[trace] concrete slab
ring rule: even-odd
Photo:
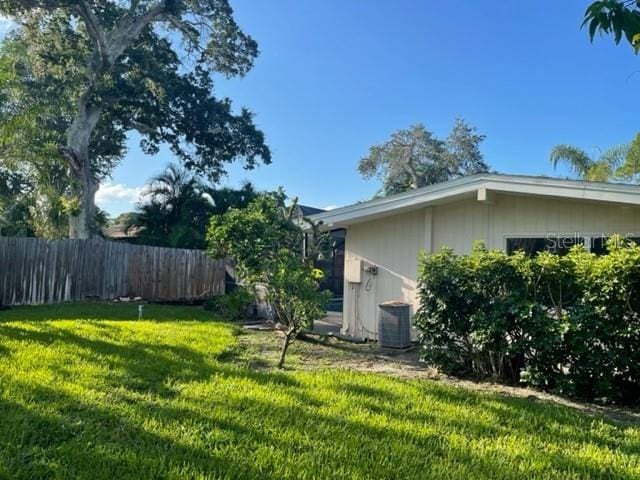
[[[327,312],[327,316],[320,320],[314,321],[314,327],[313,332],[322,335],[334,335],[339,334],[342,326],[342,312]]]

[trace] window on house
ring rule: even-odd
[[[591,240],[591,252],[597,255],[602,255],[607,253],[606,242],[607,238],[601,236],[599,237],[593,237]]]
[[[532,256],[541,251],[545,250],[545,238],[507,238],[507,253],[510,255],[518,251],[523,251],[527,256]]]
[[[522,251],[529,256],[533,256],[539,252],[546,251],[560,255],[564,255],[568,253],[571,247],[577,244],[584,244],[584,238],[580,237],[564,236],[555,236],[551,237],[521,237],[507,238],[507,253],[512,254],[518,251]]]
[[[591,240],[591,252],[597,255],[603,255],[609,252],[606,245],[608,237],[598,236],[600,237],[593,237]],[[628,240],[635,243],[640,245],[640,237],[627,237],[627,241]]]

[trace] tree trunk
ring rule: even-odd
[[[82,176],[79,187],[75,189],[74,193],[79,200],[78,211],[73,213],[69,216],[69,238],[82,239],[89,239],[96,233],[95,218],[95,195],[98,188],[98,183],[90,170],[89,165],[85,164],[83,169]]]
[[[78,100],[78,111],[67,133],[67,145],[60,150],[68,162],[74,182],[72,190],[79,203],[78,209],[69,215],[69,237],[76,239],[87,239],[92,237],[95,232],[95,195],[99,184],[92,171],[89,150],[89,143],[91,135],[102,113],[102,108],[89,106],[88,101],[94,87],[90,86]]]
[[[293,331],[287,331],[285,334],[282,345],[279,360],[276,368],[282,369],[284,366],[286,354],[292,338],[295,336]]]
[[[91,104],[92,98],[96,91],[98,82],[102,75],[110,70],[118,59],[147,26],[166,13],[172,3],[167,0],[158,2],[139,15],[125,15],[112,30],[106,32],[95,12],[94,2],[87,0],[77,0],[75,4],[74,13],[80,16],[84,22],[94,46],[93,58],[88,67],[87,75],[88,83],[78,99],[76,115],[67,133],[67,144],[59,150],[68,162],[75,181],[73,191],[79,202],[79,210],[70,215],[69,226],[69,238],[88,239],[95,233],[95,195],[99,183],[92,172],[89,154],[89,143],[91,135],[102,113],[103,107]]]

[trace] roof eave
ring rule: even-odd
[[[640,187],[633,185],[598,183],[540,177],[512,176],[493,174],[481,174],[473,176],[466,177],[392,196],[352,205],[310,216],[311,220],[322,223],[328,226],[343,227],[353,223],[357,223],[435,204],[455,201],[461,197],[482,188],[500,193],[507,193],[559,198],[634,205],[640,205]]]

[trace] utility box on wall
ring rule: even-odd
[[[350,283],[361,283],[362,271],[362,260],[358,259],[348,259],[345,263],[345,280]]]

